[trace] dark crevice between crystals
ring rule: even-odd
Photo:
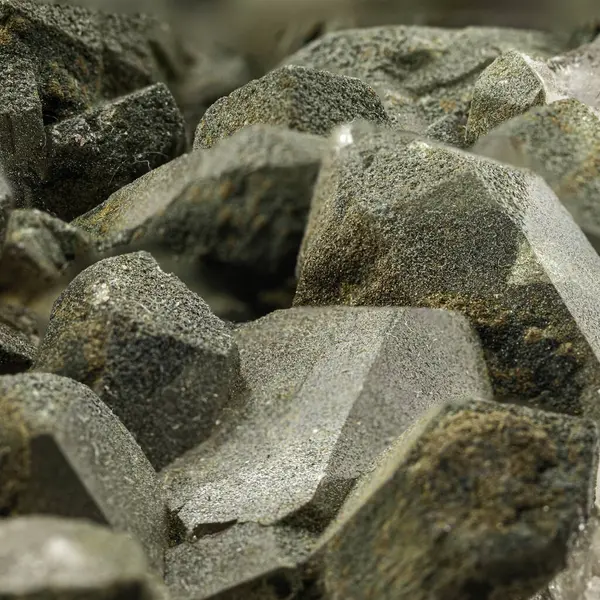
[[[279,525],[285,526],[306,531],[312,534],[319,535],[323,533],[335,518],[357,481],[356,477],[348,479],[339,479],[331,480],[321,484],[311,502],[280,521]]]
[[[195,540],[207,536],[212,535],[223,532],[229,529],[238,523],[237,519],[221,523],[207,523],[196,526],[194,529],[191,537]]]

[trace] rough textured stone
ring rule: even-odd
[[[356,479],[371,467],[378,454],[428,408],[444,400],[476,394],[485,397],[491,393],[478,343],[465,319],[450,312],[392,308],[386,309],[332,307],[316,309],[303,308],[280,311],[235,330],[235,338],[240,349],[242,382],[234,402],[223,414],[213,437],[166,468],[162,474],[169,505],[180,536],[188,538],[207,528],[237,521],[270,524],[286,522],[313,531],[322,530],[334,516]]]
[[[202,175],[206,152],[196,151],[181,156],[149,172],[115,192],[101,204],[73,220],[72,224],[87,232],[95,238],[99,244],[108,248],[133,241],[139,237],[137,233],[144,224],[154,216],[161,213],[194,181]]]
[[[293,276],[297,254],[300,246],[313,192],[326,142],[320,137],[271,126],[255,125],[244,129],[220,143],[207,153],[197,172],[188,178],[189,184],[164,210],[147,223],[138,237],[161,249],[201,263],[217,273],[229,272],[232,289],[250,297],[263,289],[280,285]]]
[[[24,273],[20,271],[18,264],[13,265],[13,260],[18,263],[17,256],[25,256],[27,252],[21,253],[22,247],[15,247],[15,224],[24,216],[21,210],[12,211],[12,196],[4,178],[0,174],[0,243],[3,249],[0,254],[0,321],[0,375],[11,374],[25,371],[32,366],[39,338],[39,333],[35,316],[22,305],[23,295],[28,296],[31,280],[23,277]],[[7,261],[7,254],[10,254],[9,247],[15,252],[15,257]],[[41,261],[47,264],[47,259],[41,255]],[[44,221],[47,216],[39,217]],[[38,241],[31,240],[36,246]],[[35,286],[39,286],[38,280]]]
[[[160,600],[153,590],[144,555],[140,547],[128,536],[82,520],[73,520],[39,516],[6,519],[0,522],[0,596],[7,600],[21,600],[27,598],[47,600],[84,598],[88,600]]]
[[[25,59],[9,60],[0,42],[0,73],[5,84],[0,92],[1,107],[0,112],[0,144],[2,169],[15,185],[15,196],[21,200],[25,193],[21,188],[21,184],[24,180],[44,177],[46,169],[45,150],[46,142],[42,102],[39,95],[37,82],[30,61]]]
[[[600,259],[549,187],[532,173],[394,132],[363,130],[356,126],[338,136],[318,181],[308,227],[299,259],[296,305],[328,305],[333,304],[423,306],[456,310],[468,316],[480,335],[497,400],[528,404],[574,415],[586,415],[600,421],[599,389],[600,319],[596,298],[600,295]],[[340,146],[341,136],[349,144]]]
[[[26,203],[51,212],[66,220],[70,220],[101,203],[113,192],[154,168],[167,162],[181,153],[186,145],[183,119],[172,96],[163,83],[151,86],[47,127],[48,164],[44,179],[33,185]]]
[[[239,353],[226,326],[212,314],[207,304],[174,276],[163,272],[156,261],[146,252],[137,252],[103,260],[87,268],[74,279],[54,306],[46,334],[39,348],[36,369],[64,375],[86,384],[108,404],[130,430],[155,467],[162,467],[185,450],[201,442],[212,430],[219,410],[227,398],[230,384],[236,373]]]
[[[395,126],[446,141],[457,141],[464,145],[464,128],[475,81],[480,73],[504,52],[515,49],[527,53],[536,58],[548,58],[564,50],[564,39],[545,33],[507,29],[481,28],[472,27],[456,30],[427,27],[387,26],[336,32],[325,35],[287,59],[286,64],[322,69],[343,75],[359,78],[377,90]],[[447,132],[451,123],[452,133]]]
[[[25,303],[37,293],[46,290],[60,279],[69,263],[77,259],[82,260],[93,255],[93,245],[91,237],[81,230],[39,210],[18,209],[13,211],[9,217],[7,229],[0,257],[0,292],[4,297],[11,295]]]
[[[542,176],[566,207],[597,250],[600,249],[600,172],[598,168],[600,161],[600,112],[573,99],[565,99],[531,110],[526,114],[508,121],[483,138],[474,147],[472,151],[519,166],[530,168]]]
[[[462,403],[450,403],[427,418],[392,450],[345,515],[328,533],[322,557],[322,582],[326,598],[395,598],[399,600],[489,598],[519,599],[531,596],[565,565],[570,538],[590,512],[597,466],[598,436],[596,425],[588,421],[519,407],[475,400]]]
[[[204,536],[192,543],[185,542],[167,552],[167,565],[166,582],[174,600],[202,600],[210,598],[216,600],[278,600],[282,598],[293,598],[306,588],[303,578],[305,561],[316,541],[307,533],[288,527],[267,527],[254,523],[235,524],[223,531]]]
[[[14,206],[14,201],[12,191],[2,170],[0,170],[0,244],[3,244],[10,215]]]
[[[20,305],[0,302],[0,323],[8,326],[24,335],[31,345],[37,346],[39,342],[40,332],[35,314],[30,310]]]
[[[69,379],[49,374],[28,373],[19,375],[0,377],[0,445],[3,450],[0,465],[0,515],[42,514],[89,519],[129,533],[140,541],[154,567],[161,571],[166,537],[166,517],[161,493],[157,485],[155,473],[130,434],[106,406],[86,387]]]
[[[266,125],[255,125],[246,128],[215,146],[210,152],[195,151],[163,166],[117,192],[101,205],[75,221],[77,225],[98,237],[114,236],[148,242],[152,245],[197,258],[204,258],[224,266],[248,268],[256,274],[276,275],[284,265],[291,274],[301,240],[322,155],[327,143],[320,137]]]
[[[293,130],[320,135],[327,135],[335,126],[359,118],[382,124],[388,123],[388,117],[375,91],[359,80],[324,71],[294,66],[284,66],[269,73],[260,79],[252,81],[214,104],[207,110],[198,126],[194,143],[195,148],[210,148],[220,139],[231,135],[243,127],[258,123],[285,126]]]
[[[36,347],[28,336],[10,325],[0,320],[0,375],[13,374],[26,371],[33,365],[36,353]]]
[[[156,20],[139,15],[111,14],[61,5],[41,5],[25,0],[2,0],[0,7],[2,18],[2,51],[10,61],[25,57],[30,58],[34,73],[40,84],[45,119],[60,119],[92,106],[96,101],[117,96],[151,84],[158,76],[159,71],[152,45],[153,37],[160,26]]]
[[[118,246],[131,243],[150,249],[154,256],[172,256],[180,267],[191,271],[187,279],[199,283],[198,291],[216,312],[226,308],[210,291],[211,287],[220,290],[248,307],[250,314],[261,314],[291,304],[294,291],[294,268],[306,221],[322,155],[326,148],[326,141],[319,136],[301,133],[269,125],[252,125],[219,142],[211,151],[197,150],[155,170],[113,194],[106,202],[73,222],[90,233],[104,246]],[[229,308],[217,314],[232,314]]]
[[[552,71],[542,62],[533,60],[525,54],[513,50],[505,53],[495,60],[479,77],[474,87],[466,132],[467,141],[470,145],[478,138],[509,119],[526,112],[533,107],[551,102],[557,94]]]
[[[49,144],[44,127],[89,109],[96,104],[150,85],[161,76],[153,42],[161,25],[153,19],[139,16],[109,15],[74,7],[43,5],[23,0],[3,0],[0,4],[0,68],[4,84],[0,93],[1,104],[0,147],[2,151],[2,164],[14,187],[15,197],[24,205],[29,199],[29,184],[44,178],[48,167],[46,154]]]

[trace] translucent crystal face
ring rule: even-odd
[[[571,551],[566,569],[554,578],[547,589],[535,596],[532,600],[595,600],[600,597],[600,521],[597,515],[589,520],[585,526],[581,524],[579,534],[573,541]]]

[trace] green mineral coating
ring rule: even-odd
[[[565,565],[569,539],[589,509],[597,446],[597,430],[594,423],[513,406],[503,408],[492,402],[469,401],[463,404],[449,404],[430,419],[411,443],[401,444],[375,478],[375,491],[367,492],[358,509],[334,533],[325,548],[323,581],[327,599],[392,598],[400,600],[454,600],[472,598],[492,600],[515,600],[530,597]]]
[[[299,279],[294,305],[413,306],[458,310],[469,317],[481,339],[497,399],[569,414],[600,418],[596,391],[600,383],[598,361],[579,324],[583,309],[575,319],[564,299],[559,276],[555,284],[526,237],[518,213],[527,209],[530,199],[524,173],[445,148],[416,141],[407,143],[394,133],[355,135],[355,143],[329,159],[331,164],[321,171],[298,264]],[[556,223],[541,211],[563,215],[557,200],[550,204],[540,204],[539,230],[547,236],[556,235]],[[561,249],[551,249],[556,263],[570,259]],[[511,279],[522,269],[523,280],[513,284]],[[575,224],[568,223],[568,236],[575,235]],[[573,244],[586,241],[573,237]],[[583,297],[572,300],[583,304]]]
[[[511,288],[509,292],[493,294],[454,290],[432,292],[429,281],[411,270],[406,263],[399,264],[394,260],[392,248],[385,250],[387,242],[375,234],[365,220],[353,220],[353,215],[347,214],[344,230],[353,232],[351,237],[344,236],[343,263],[334,243],[319,249],[318,273],[312,274],[312,264],[308,263],[303,267],[306,280],[314,277],[319,283],[308,288],[300,284],[294,305],[318,305],[341,304],[353,306],[401,306],[405,305],[456,310],[469,317],[481,339],[495,395],[498,400],[525,402],[529,405],[576,416],[583,414],[582,391],[589,385],[600,386],[600,376],[593,353],[557,292],[549,284],[541,283]],[[465,220],[464,226],[456,229],[448,227],[445,236],[436,243],[431,242],[421,248],[419,271],[443,255],[443,247],[452,243],[473,256],[479,251],[493,254],[488,241],[475,241],[476,236]],[[408,244],[409,236],[421,234],[424,223],[415,223],[413,231],[404,230],[404,241]],[[495,220],[489,217],[488,225],[502,230],[506,225],[498,212]],[[388,257],[374,262],[365,262],[363,257],[382,256]],[[396,284],[400,281],[411,281],[409,286]],[[593,410],[596,402],[590,402],[588,409]],[[451,265],[448,270],[448,280],[453,270]]]
[[[20,492],[27,483],[28,475],[30,468],[30,456],[29,437],[23,417],[19,413],[18,405],[12,397],[6,396],[0,399],[0,421],[2,425],[0,433],[0,516],[9,516],[16,505]]]
[[[535,58],[550,58],[564,50],[566,41],[548,33],[505,28],[469,27],[462,29],[445,29],[434,27],[404,26],[399,25],[346,30],[328,33],[286,59],[284,63],[323,70],[360,79],[379,92],[384,106],[395,126],[424,134],[429,138],[464,146],[464,116],[467,112],[472,98],[475,81],[482,71],[504,52],[516,49]]]
[[[541,79],[523,55],[516,51],[509,51],[498,58],[482,73],[475,85],[467,126],[467,141],[472,144],[477,138],[491,130],[498,125],[516,116],[524,113],[532,107],[546,103],[546,91]]]

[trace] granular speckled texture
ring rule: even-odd
[[[387,456],[353,511],[333,527],[322,553],[324,597],[330,600],[482,600],[521,600],[532,595],[565,565],[569,541],[591,509],[598,458],[598,434],[596,426],[589,421],[517,407],[475,400],[449,404],[429,417]]]
[[[537,27],[560,15],[562,25],[595,0],[576,0],[574,7],[558,0],[423,0],[276,0],[58,0],[126,11],[146,5],[156,18],[112,15],[35,0],[0,0],[0,314],[0,527],[25,515],[82,516],[139,538],[156,572],[139,572],[134,588],[123,587],[121,573],[140,550],[122,558],[118,540],[84,556],[45,528],[29,553],[28,536],[0,549],[0,600],[4,555],[18,561],[10,600],[243,600],[527,600],[544,586],[555,600],[580,600],[590,578],[570,554],[568,573],[556,576],[585,527],[595,526],[589,506],[600,489],[597,473],[600,404],[600,261],[581,229],[592,239],[597,191],[596,129],[600,106],[600,29],[592,23],[566,35],[497,27],[502,23]],[[546,129],[529,138],[501,137],[504,128],[529,118]],[[440,29],[441,10],[459,28],[504,16],[492,28]],[[494,162],[476,143],[492,137]],[[65,589],[43,585],[52,570]],[[409,19],[398,27],[392,3]],[[115,567],[102,582],[98,583],[103,564]],[[580,214],[568,204],[574,197],[586,207]],[[597,568],[599,558],[589,551],[584,562]],[[370,29],[339,30],[368,21]]]
[[[260,79],[252,81],[218,101],[207,110],[198,126],[193,148],[209,148],[225,137],[246,126],[259,123],[284,126],[296,131],[327,136],[335,126],[357,119],[364,119],[380,124],[387,124],[389,119],[375,91],[358,79],[298,66],[285,66],[272,71]]]
[[[184,260],[208,262],[214,270],[236,269],[246,286],[258,285],[260,279],[275,278],[278,282],[293,276],[296,257],[301,241],[322,156],[326,148],[326,141],[318,136],[291,131],[284,128],[267,125],[252,125],[222,141],[209,151],[197,150],[156,170],[117,192],[100,206],[76,220],[76,224],[99,238],[130,239],[164,252],[174,253]]]
[[[254,523],[232,524],[223,531],[213,533],[200,538],[192,543],[185,542],[167,551],[165,579],[174,600],[277,600],[301,597],[308,583],[305,579],[305,561],[315,544],[315,539],[307,533],[289,527],[265,526]]]
[[[180,535],[188,538],[207,527],[234,522],[287,523],[313,531],[323,530],[334,516],[357,479],[371,468],[377,456],[424,412],[440,402],[472,395],[491,399],[491,390],[477,340],[464,317],[449,312],[421,309],[328,307],[324,308],[299,308],[276,312],[253,323],[237,328],[234,335],[240,349],[242,383],[231,406],[222,413],[220,425],[212,438],[162,471],[169,507]]]
[[[600,112],[574,99],[564,99],[532,110],[503,124],[478,142],[474,147],[474,151],[533,169],[545,179],[596,248],[600,248]]]
[[[32,341],[30,337],[8,324],[0,321],[0,375],[13,374],[26,371],[33,365],[36,353],[36,346]]]
[[[187,177],[189,184],[165,209],[159,212],[139,231],[136,237],[162,250],[209,265],[212,270],[232,272],[231,279],[249,295],[260,290],[265,281],[274,287],[293,277],[296,259],[301,242],[322,157],[327,147],[326,141],[321,137],[269,125],[255,125],[243,129],[229,138],[223,140],[209,151],[204,151],[204,157],[199,169]]]
[[[147,252],[137,252],[103,260],[87,268],[74,279],[55,304],[45,336],[40,346],[34,368],[70,377],[87,385],[109,405],[131,431],[156,469],[164,466],[185,450],[201,442],[212,430],[238,368],[238,352],[229,330],[222,321],[212,314],[207,304],[174,276],[163,272],[156,261]]]
[[[142,550],[137,543],[128,536],[85,521],[38,516],[30,516],[0,521],[0,596],[4,600],[73,600],[77,599],[94,600],[159,600],[159,596],[153,593],[153,585]]]
[[[511,50],[501,55],[481,74],[475,84],[467,123],[466,136],[467,143],[472,144],[480,137],[511,118],[526,112],[534,106],[543,105],[550,101],[555,92],[553,83],[552,71],[541,61],[534,61],[526,55],[515,50]]]
[[[144,174],[181,154],[185,147],[185,135],[183,119],[171,94],[166,86],[160,83],[132,93],[47,127],[47,172],[44,178],[30,186],[28,204],[48,211],[66,220],[70,220],[103,202],[115,191]]]
[[[3,450],[0,462],[0,515],[44,514],[89,519],[129,533],[140,541],[153,567],[161,573],[166,542],[166,515],[164,502],[156,480],[156,474],[129,432],[104,404],[87,387],[69,379],[50,374],[27,373],[19,375],[0,377],[0,446]]]
[[[48,141],[43,127],[89,109],[105,100],[115,98],[154,83],[161,75],[153,44],[160,24],[151,17],[104,14],[76,7],[42,5],[24,0],[1,0],[0,5],[0,68],[4,83],[0,92],[1,108],[0,145],[3,151],[2,164],[13,185],[17,200],[24,205],[30,200],[29,183],[44,179],[48,166],[47,155]]]
[[[69,263],[77,259],[82,260],[92,256],[93,252],[92,238],[82,230],[53,217],[42,211],[26,209],[17,209],[12,212],[9,218],[4,241],[0,256],[0,291],[10,293],[18,287],[19,299],[25,303],[35,294],[47,289],[61,277]]]
[[[22,201],[26,192],[20,188],[22,183],[30,178],[41,178],[46,174],[46,158],[45,153],[46,139],[43,116],[43,108],[38,89],[38,85],[29,60],[21,59],[8,60],[2,44],[2,34],[0,34],[0,74],[4,83],[0,89],[0,142],[2,170],[15,186],[15,195]]]
[[[600,421],[600,406],[598,402],[600,341],[600,260],[566,210],[544,182],[532,174],[452,149],[387,131],[362,131],[357,127],[345,135],[354,141],[342,147],[339,143],[333,147],[319,178],[298,265],[299,279],[295,305],[405,305],[453,309],[464,313],[479,332],[497,399],[536,406],[573,415],[585,415]]]
[[[325,35],[286,59],[284,63],[324,70],[360,79],[377,90],[389,115],[397,127],[424,134],[435,139],[464,144],[464,128],[473,91],[473,86],[479,74],[503,52],[516,49],[538,58],[549,58],[564,49],[564,40],[547,33],[522,30],[472,27],[458,30],[427,27],[385,26],[336,32]]]
[[[206,152],[196,151],[183,155],[150,171],[129,184],[119,189],[103,202],[86,213],[74,219],[72,223],[88,233],[104,246],[119,245],[126,241],[138,239],[137,233],[144,224],[154,216],[163,212],[193,181],[202,176]]]
[[[0,302],[0,323],[6,325],[15,330],[23,334],[32,345],[36,346],[39,342],[39,324],[33,311],[17,304],[6,303]]]

